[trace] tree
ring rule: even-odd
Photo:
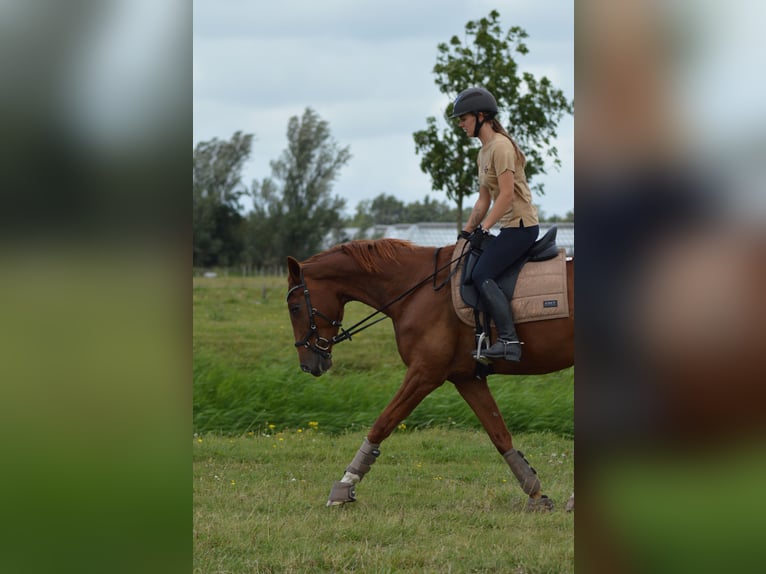
[[[340,170],[351,158],[349,147],[339,148],[331,136],[328,123],[320,118],[311,108],[306,108],[303,117],[290,117],[287,130],[288,145],[279,159],[270,162],[272,176],[260,182],[253,182],[254,211],[249,218],[250,228],[248,242],[248,253],[259,255],[255,263],[268,264],[280,263],[288,254],[302,260],[319,251],[326,235],[341,227],[341,213],[346,201],[338,196],[331,196],[332,185]]]
[[[357,227],[363,230],[372,226],[376,223],[371,214],[371,208],[372,200],[366,199],[358,202],[356,207],[354,216],[345,222],[344,225],[351,227]]]
[[[432,222],[440,222],[453,221],[455,217],[455,210],[450,208],[449,203],[436,201],[426,195],[422,202],[418,201],[406,204],[392,195],[382,193],[372,199],[362,200],[357,204],[355,215],[349,220],[345,221],[344,225],[356,227],[366,230],[376,224],[389,225],[403,223]]]
[[[418,201],[406,205],[405,217],[405,221],[414,223],[421,222],[445,222],[454,221],[456,217],[456,210],[451,208],[448,203],[435,200],[434,201],[427,194],[422,202]]]
[[[370,215],[373,221],[377,224],[382,224],[389,225],[403,222],[403,216],[405,212],[405,204],[392,195],[380,194],[372,200],[369,210]]]
[[[540,221],[551,223],[566,222],[574,222],[574,211],[572,210],[568,211],[564,216],[562,216],[555,214],[548,216],[540,209],[538,213]]]
[[[239,200],[247,191],[241,180],[242,167],[250,154],[253,136],[237,130],[229,141],[215,139],[198,143],[193,152],[193,264],[197,266],[230,265],[236,262],[242,248],[242,230],[243,218],[241,214]]]
[[[459,92],[469,87],[481,86],[491,91],[498,101],[500,119],[507,118],[506,128],[525,153],[527,160],[525,172],[531,187],[539,194],[544,194],[543,184],[532,185],[533,176],[547,173],[546,158],[556,167],[561,166],[557,148],[551,142],[557,135],[556,126],[565,113],[573,114],[573,103],[567,101],[562,91],[554,88],[547,77],[537,79],[530,73],[520,72],[514,55],[525,55],[529,51],[524,41],[529,36],[521,27],[513,26],[504,34],[498,21],[499,13],[493,9],[487,18],[468,22],[465,27],[465,43],[455,35],[448,42],[437,45],[437,62],[433,69],[436,84],[440,91],[450,98],[442,119],[447,126],[442,128],[435,117],[426,118],[426,128],[413,134],[417,154],[422,154],[420,169],[431,176],[433,189],[443,191],[457,204],[458,228],[462,225],[462,199],[477,190],[476,161],[478,150],[449,116],[452,110],[452,103]]]

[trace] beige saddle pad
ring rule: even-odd
[[[541,262],[529,262],[525,264],[519,275],[511,302],[512,315],[515,324],[542,320],[569,317],[569,311],[567,291],[566,258],[565,249],[560,248],[557,257]],[[468,306],[463,302],[460,292],[460,287],[463,259],[452,264],[453,275],[451,283],[453,305],[458,316],[463,322],[471,326],[475,325],[473,308]],[[460,239],[455,248],[453,259],[458,258],[462,252],[465,241]]]

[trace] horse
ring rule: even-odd
[[[287,303],[301,370],[318,378],[332,367],[332,346],[351,337],[351,332],[342,327],[345,303],[360,301],[392,320],[399,354],[407,369],[401,386],[375,421],[342,478],[333,484],[326,506],[337,506],[356,501],[356,487],[380,454],[380,445],[426,396],[449,380],[478,418],[496,449],[502,455],[527,496],[526,511],[550,511],[554,503],[543,493],[537,474],[522,453],[514,448],[512,438],[483,374],[471,354],[476,348],[476,334],[471,327],[460,321],[454,309],[449,288],[442,289],[450,280],[449,269],[454,248],[429,248],[394,239],[352,241],[338,245],[300,262],[292,257],[287,257],[288,275]],[[517,324],[517,332],[525,347],[520,362],[497,360],[493,363],[494,373],[511,375],[542,374],[560,370],[574,365],[574,261],[571,257],[566,264],[569,317]]]

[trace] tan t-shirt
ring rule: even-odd
[[[515,148],[512,142],[502,134],[497,133],[487,144],[483,145],[479,152],[477,161],[479,173],[479,184],[487,188],[493,201],[497,198],[499,193],[498,176],[508,170],[514,173],[514,196],[510,209],[499,219],[500,227],[519,227],[522,221],[525,227],[533,226],[538,224],[538,216],[536,207],[532,203],[531,193],[526,180],[523,160],[517,156]],[[517,160],[521,161],[517,167]]]

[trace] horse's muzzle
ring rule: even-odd
[[[303,371],[312,375],[318,377],[325,373],[332,365],[331,359],[322,358],[317,356],[316,359],[308,362],[302,362],[300,366]]]

